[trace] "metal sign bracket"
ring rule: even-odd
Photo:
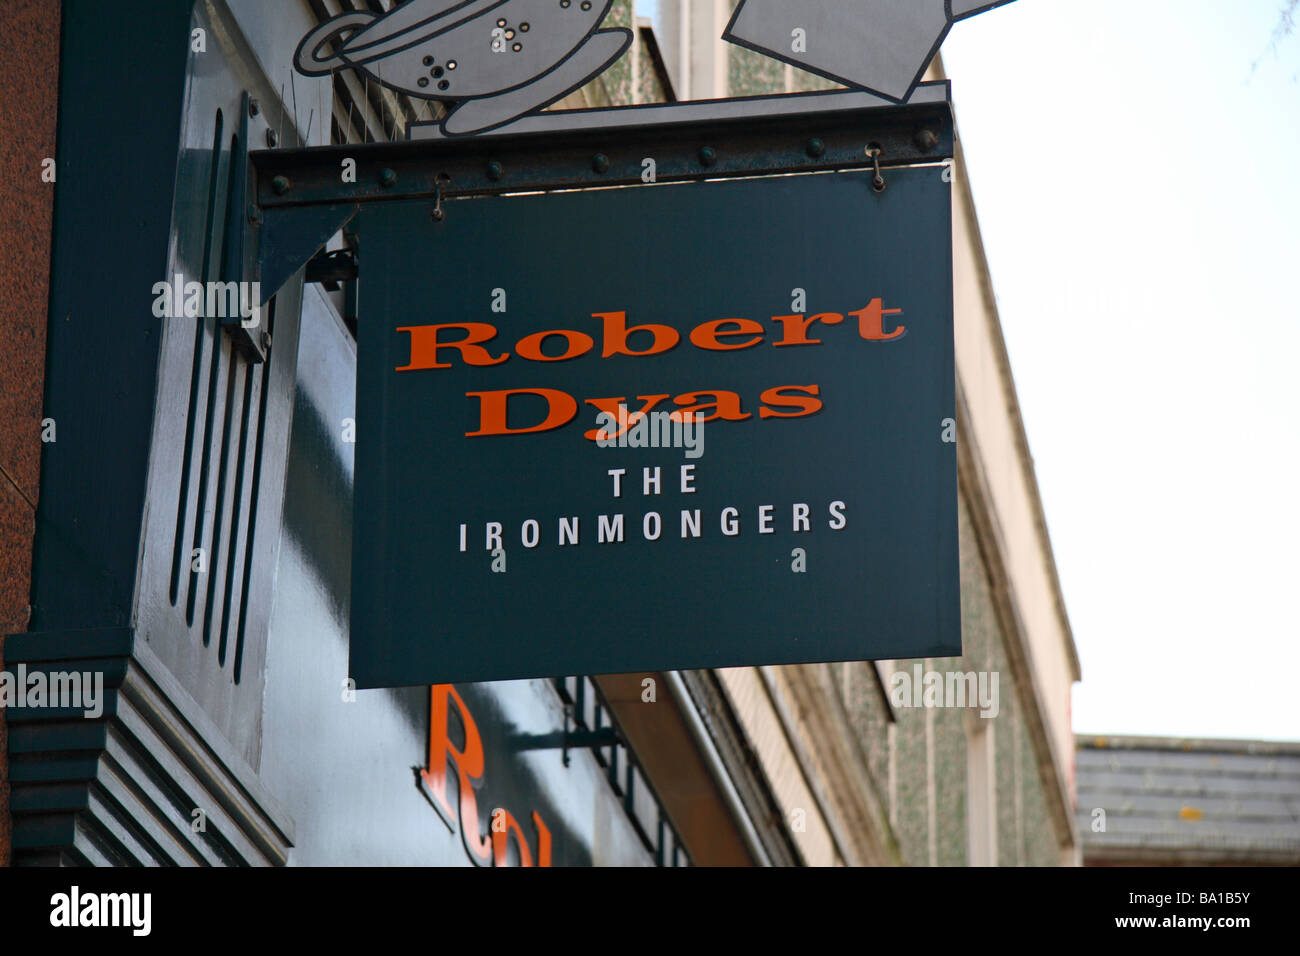
[[[549,122],[520,133],[257,151],[249,153],[251,188],[249,216],[264,304],[300,269],[312,262],[309,280],[331,279],[340,266],[348,273],[356,264],[319,256],[332,235],[352,220],[363,204],[423,200],[431,202],[431,229],[462,199],[517,193],[617,187],[644,187],[712,179],[872,170],[878,194],[884,168],[940,164],[954,156],[954,124],[946,83],[922,86],[918,102],[885,106],[863,93],[839,92],[672,104],[641,112],[637,109],[541,113]],[[659,122],[634,125],[636,119],[653,115]],[[587,113],[603,114],[594,126]]]

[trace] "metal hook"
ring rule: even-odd
[[[444,218],[444,212],[441,206],[443,184],[450,181],[450,176],[445,173],[439,173],[435,178],[435,206],[431,213],[433,220],[441,222]]]
[[[865,149],[865,154],[873,160],[874,176],[872,183],[872,188],[877,193],[882,193],[886,187],[886,183],[881,173],[879,158],[882,152],[880,146],[870,145]]]

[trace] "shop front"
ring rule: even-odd
[[[32,502],[30,616],[6,638],[3,665],[30,675],[101,675],[97,716],[53,700],[5,708],[14,865],[709,865],[886,864],[997,856],[990,800],[959,801],[970,780],[1030,794],[1025,826],[1042,859],[1069,860],[1074,838],[1056,739],[1074,665],[1064,616],[1039,630],[1050,651],[1026,655],[989,510],[999,508],[956,437],[959,422],[1009,403],[963,389],[962,312],[971,305],[969,222],[951,187],[955,132],[945,80],[934,75],[903,105],[866,93],[769,83],[780,104],[752,97],[734,60],[727,105],[672,102],[687,72],[627,3],[604,4],[604,29],[536,71],[540,85],[420,98],[479,69],[464,52],[418,63],[425,86],[358,68],[359,31],[413,15],[419,5],[233,0],[63,0],[42,26],[58,42],[57,131],[53,209],[39,442],[39,499]],[[980,716],[910,712],[889,702],[890,660],[1007,670],[1008,700]],[[505,44],[539,41],[545,18],[498,26]],[[576,111],[561,119],[532,111],[538,97]],[[1000,763],[982,717],[1003,721]],[[319,32],[336,16],[351,17],[350,36]]]

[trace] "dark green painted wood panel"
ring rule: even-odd
[[[33,632],[127,624],[131,617],[158,363],[158,320],[152,315],[152,287],[165,270],[193,0],[68,0],[64,3],[58,134],[58,164],[44,414],[55,421],[56,441],[44,445],[33,571]]]
[[[876,195],[865,172],[468,200],[449,204],[441,223],[422,200],[363,208],[359,218],[362,247],[351,666],[360,686],[839,660],[940,656],[960,653],[955,445],[942,440],[942,421],[954,415],[950,186],[935,167],[891,170],[887,191]],[[685,457],[681,449],[599,448],[582,434],[598,425],[590,399],[666,395],[718,389],[739,395],[745,420],[706,423],[702,458]],[[596,339],[592,351],[566,361],[532,362],[514,354],[500,364],[472,368],[452,349],[440,354],[449,367],[396,372],[412,360],[410,326],[459,322],[491,323],[500,333],[488,345],[492,357],[519,352],[518,339],[544,330],[571,329]],[[560,389],[577,400],[577,416],[555,431],[479,437],[479,390]],[[677,330],[680,344],[657,355],[602,357],[602,313],[625,309],[627,326],[657,323]],[[710,352],[688,338],[699,323],[736,317],[757,321],[767,338],[754,348]],[[774,348],[795,287],[807,290],[806,314],[839,313],[839,323],[817,322],[807,334],[824,344]],[[807,417],[761,417],[766,389],[818,384],[823,409]],[[887,317],[887,330],[907,332],[891,341],[866,341],[851,314],[878,298],[904,314]],[[541,397],[526,394],[509,412],[512,429],[538,424],[547,414]],[[507,572],[492,572],[485,523],[502,523]],[[598,516],[623,514],[623,541],[598,543]],[[661,467],[662,494],[642,497],[642,467]],[[681,509],[701,510],[699,539],[679,535]],[[579,517],[579,545],[560,545],[558,520]],[[811,529],[793,532],[793,504],[807,503]],[[694,465],[696,493],[679,494],[679,468]],[[525,547],[520,530],[529,519],[540,522],[540,544]],[[846,502],[848,528],[832,529],[830,504]],[[739,509],[740,534],[721,533],[726,507]],[[662,536],[647,540],[643,515],[659,513]],[[610,468],[627,468],[622,497],[613,496]],[[761,506],[772,506],[772,534],[757,529]],[[794,548],[807,551],[807,573],[792,570]],[[494,288],[507,294],[507,312],[492,310]],[[629,347],[646,350],[651,334],[642,331]],[[467,524],[468,550],[459,550],[460,523]],[[692,404],[669,397],[658,411]]]

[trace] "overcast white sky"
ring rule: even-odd
[[[1077,732],[1300,739],[1300,466],[1300,284],[1300,31],[1270,48],[1285,0],[1019,0],[955,26],[943,48],[1004,330],[1084,678],[1076,687],[1072,717]]]

